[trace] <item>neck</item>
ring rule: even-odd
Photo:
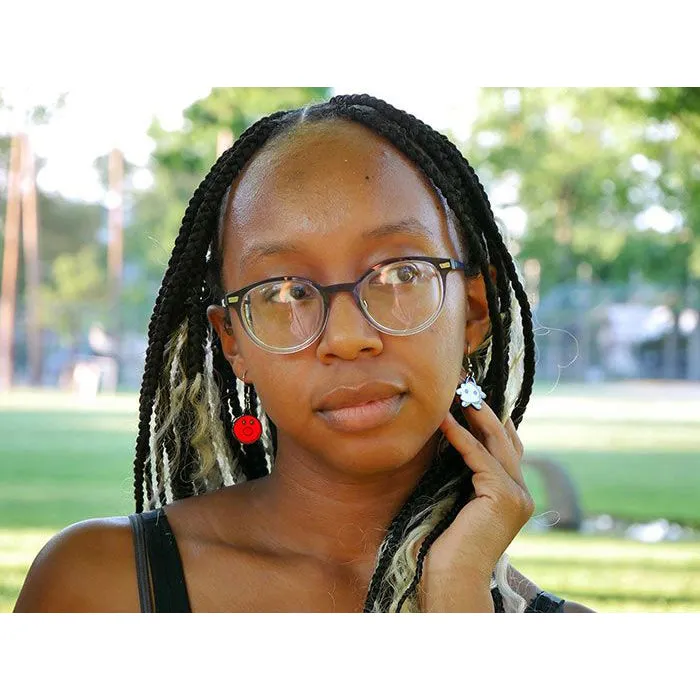
[[[374,562],[379,547],[394,516],[413,491],[417,483],[434,458],[437,442],[437,433],[415,457],[405,464],[387,471],[364,474],[341,472],[288,448],[284,440],[279,441],[274,471],[268,476],[249,483],[248,501],[264,525],[267,544],[280,551],[312,557],[330,563]]]

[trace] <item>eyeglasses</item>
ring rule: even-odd
[[[293,276],[274,277],[225,294],[221,304],[228,310],[230,306],[235,309],[244,329],[254,343],[273,353],[286,354],[297,352],[309,346],[323,333],[328,319],[331,295],[338,292],[351,292],[360,310],[371,325],[383,333],[401,336],[412,335],[428,328],[438,316],[444,303],[446,274],[454,270],[463,270],[467,277],[479,274],[478,268],[450,258],[437,258],[418,256],[386,259],[373,266],[355,282],[323,286],[309,279]]]

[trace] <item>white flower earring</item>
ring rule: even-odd
[[[467,356],[468,368],[468,373],[466,378],[456,391],[456,394],[460,396],[463,408],[471,405],[479,411],[482,407],[482,401],[486,395],[476,381],[473,371],[471,361],[469,357],[469,347]]]

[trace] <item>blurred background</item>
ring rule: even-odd
[[[214,88],[193,85],[161,92],[140,88],[59,92],[0,89],[0,611],[11,611],[30,562],[53,533],[78,520],[133,512],[132,464],[137,418],[137,399],[151,308],[188,200],[215,160],[249,124],[268,113],[349,92],[368,92],[412,113],[449,136],[470,160],[485,186],[509,246],[519,264],[533,308],[537,350],[537,382],[520,431],[526,450],[523,470],[537,504],[536,514],[509,548],[513,564],[542,587],[601,611],[700,611],[700,88],[471,88],[399,90],[388,85],[317,88]]]

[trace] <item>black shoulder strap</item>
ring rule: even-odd
[[[492,584],[491,590],[491,594],[493,599],[494,605],[494,613],[501,613],[505,612],[503,602],[502,596],[499,589],[494,585]]]
[[[167,520],[164,510],[160,509],[139,514],[144,526],[147,549],[153,585],[155,604],[155,611],[160,613],[191,612],[181,559],[175,538]]]
[[[524,612],[529,613],[539,612],[552,613],[563,612],[563,608],[565,600],[551,593],[544,591],[540,591],[528,604]],[[494,603],[494,612],[499,613],[505,612],[502,596],[498,588],[492,585],[491,592]]]
[[[139,593],[140,607],[142,613],[152,613],[153,609],[146,545],[144,526],[141,517],[136,514],[130,514],[129,517],[132,529],[136,562],[137,578],[138,589]]]
[[[529,613],[541,612],[548,613],[554,613],[563,612],[563,608],[565,600],[552,593],[544,591],[540,591],[530,602],[524,612]]]

